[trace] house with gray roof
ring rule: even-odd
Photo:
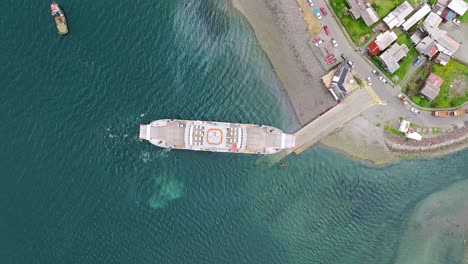
[[[460,48],[460,43],[459,43],[452,38],[450,37],[446,34],[444,34],[444,35],[436,39],[436,46],[439,51],[448,55],[451,56]]]
[[[440,87],[443,82],[443,79],[437,75],[433,73],[431,73],[428,78],[427,77],[426,83],[422,90],[420,92],[424,97],[431,101],[435,99],[438,95],[440,91]]]
[[[405,18],[409,15],[414,11],[414,8],[406,1],[405,1],[394,9],[393,11],[386,16],[383,20],[388,27],[390,29],[401,26],[405,21]]]
[[[428,4],[424,4],[421,8],[412,15],[409,19],[405,21],[402,25],[403,30],[407,31],[409,29],[413,26],[423,18],[431,12],[431,8]]]
[[[440,64],[444,66],[449,62],[450,58],[451,57],[443,53],[439,53],[439,54],[435,60],[435,62]]]
[[[409,52],[409,48],[404,44],[400,45],[397,43],[395,43],[380,56],[379,58],[383,65],[386,69],[388,71],[391,73],[395,72],[400,66],[398,63],[402,58],[406,57],[407,53]]]
[[[432,37],[428,36],[427,36],[418,43],[415,48],[419,53],[424,55],[428,57],[429,58],[433,57],[438,51],[437,47],[436,46],[436,42]]]
[[[463,16],[468,9],[468,3],[463,0],[452,0],[448,5],[447,7],[452,10],[460,16]]]
[[[373,8],[368,2],[361,0],[346,0],[346,1],[350,7],[350,9],[349,10],[353,19],[357,19],[362,18],[364,22],[367,26],[370,26],[378,21],[380,18],[376,12]]]

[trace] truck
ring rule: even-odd
[[[454,110],[456,111],[451,111],[450,114],[451,116],[455,116],[462,115],[466,114],[468,112],[465,110]]]
[[[432,114],[433,116],[437,116],[442,117],[449,116],[449,111],[433,111]]]
[[[468,113],[468,110],[456,110],[454,111],[436,111],[432,112],[432,115],[435,116],[445,117],[448,116],[456,116],[463,115]]]

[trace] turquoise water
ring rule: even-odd
[[[413,214],[424,199],[433,193],[468,180],[467,151],[437,159],[403,161],[381,167],[375,167],[320,147],[315,147],[300,155],[286,158],[287,168],[283,170],[266,164],[257,156],[163,150],[137,140],[138,124],[162,118],[198,119],[267,124],[292,132],[298,128],[298,123],[271,66],[259,47],[249,26],[227,2],[205,0],[171,1],[60,1],[68,17],[70,33],[66,38],[58,36],[48,9],[49,2],[33,0],[27,2],[1,1],[0,76],[0,135],[0,263],[393,263],[424,254],[444,254],[448,263],[455,263],[459,248],[449,243],[430,251],[410,252],[404,250],[407,239],[417,239],[411,233]]]

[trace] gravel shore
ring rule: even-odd
[[[412,140],[406,140],[405,138],[394,135],[386,131],[384,134],[384,139],[386,144],[390,150],[400,156],[407,157],[427,157],[439,155],[443,155],[455,152],[464,149],[468,147],[468,126],[464,127],[440,136],[431,138],[424,138],[420,141]]]
[[[232,0],[233,6],[244,15],[252,27],[258,40],[260,45],[267,55],[271,62],[290,99],[302,127],[317,117],[317,116],[336,104],[336,102],[321,82],[320,77],[324,75],[325,71],[318,59],[312,52],[307,42],[309,37],[306,24],[301,11],[295,0]]]

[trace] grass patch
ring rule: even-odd
[[[443,133],[442,129],[440,128],[432,128],[432,134],[439,134]]]
[[[401,132],[394,128],[388,125],[387,124],[384,128],[384,130],[388,131],[397,136],[400,136],[404,137],[406,135],[402,132]]]
[[[411,96],[411,100],[418,105],[424,107],[430,107],[430,103],[427,99],[420,95],[413,95],[415,96]]]
[[[382,18],[384,17],[389,13],[403,1],[399,0],[371,0],[368,2],[370,2],[372,6],[375,10],[381,19]],[[409,0],[410,4],[412,4],[411,1],[420,1],[418,0]]]
[[[397,70],[392,74],[390,74],[390,76],[393,80],[393,77],[398,76],[398,81],[397,83],[401,82],[404,78],[406,74],[411,68],[416,58],[419,54],[411,42],[409,37],[408,37],[406,33],[403,33],[397,38],[396,43],[400,44],[406,44],[406,45],[409,49],[409,51],[406,57],[399,61],[400,68]]]
[[[376,127],[380,127],[381,125],[381,123],[376,123],[376,125],[375,123]]]
[[[463,64],[451,59],[446,66],[444,66],[437,64],[433,66],[433,73],[441,77],[445,81],[441,84],[439,95],[431,102],[430,106],[435,108],[456,107],[461,105],[468,101],[468,67]]]
[[[345,0],[336,0],[332,1],[329,1],[334,11],[346,29],[351,38],[358,46],[362,46],[374,33],[372,32],[371,27],[367,27],[367,26],[361,18],[356,20],[351,17],[349,13],[349,7]],[[365,40],[363,42],[359,39],[364,36]]]

